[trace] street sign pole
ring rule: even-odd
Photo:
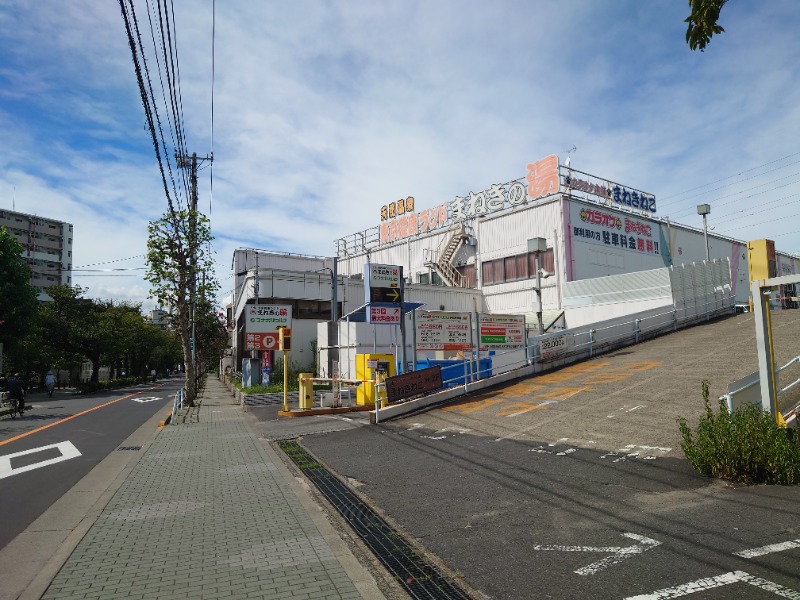
[[[399,283],[400,297],[400,327],[402,350],[401,349],[402,363],[402,373],[406,373],[408,370],[406,340],[405,310],[404,293],[404,283],[403,266],[399,266],[399,271],[400,279]]]

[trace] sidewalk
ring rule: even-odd
[[[369,573],[361,566],[304,491],[299,492],[291,473],[270,447],[257,439],[239,406],[216,378],[210,375],[199,406],[185,423],[166,426],[158,435],[55,577],[42,599],[180,598],[349,599],[379,600],[383,597]]]

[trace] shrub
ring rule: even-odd
[[[682,438],[681,448],[692,466],[703,476],[720,478],[746,484],[764,483],[773,484],[800,484],[800,435],[792,436],[790,431],[778,425],[770,413],[763,411],[759,404],[746,404],[731,414],[724,400],[719,401],[719,412],[714,412],[709,403],[709,383],[705,379],[702,383],[702,394],[706,411],[693,434],[685,418],[679,417],[678,422]]]

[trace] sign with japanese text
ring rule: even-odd
[[[401,308],[397,305],[383,305],[369,304],[367,312],[367,322],[374,324],[399,324],[401,319]]]
[[[625,215],[618,215],[601,208],[586,207],[576,203],[571,203],[572,230],[571,234],[575,241],[581,241],[642,254],[657,255],[661,254],[660,241],[660,231],[658,226],[643,220]]]
[[[274,350],[278,348],[278,333],[245,333],[245,350]]]
[[[470,328],[470,318],[468,313],[460,313],[437,311],[416,311],[416,350],[468,350],[472,348]]]
[[[479,323],[480,351],[495,350],[516,349],[525,347],[525,318],[521,315],[501,315],[479,314]]]
[[[386,384],[387,398],[389,402],[393,402],[427,392],[439,389],[443,386],[441,367],[439,364],[431,367],[417,371],[413,371],[403,374],[386,378]]]
[[[652,213],[656,213],[656,200],[654,195],[650,194],[606,180],[561,166],[561,171],[565,187],[572,191],[582,192],[589,195],[600,198],[607,203],[613,203],[633,209]]]
[[[539,344],[539,358],[542,360],[550,360],[566,354],[567,350],[567,334],[562,334],[544,339],[540,339]]]
[[[369,263],[364,266],[365,298],[365,303],[395,303],[399,304],[402,300],[400,285],[401,271],[401,267],[394,265],[389,265]]]
[[[246,307],[245,333],[276,333],[279,326],[291,327],[292,309],[291,305],[269,305],[253,304]]]

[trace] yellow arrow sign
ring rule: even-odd
[[[395,302],[398,302],[400,298],[400,293],[399,289],[394,288],[389,290],[386,294],[386,296]]]

